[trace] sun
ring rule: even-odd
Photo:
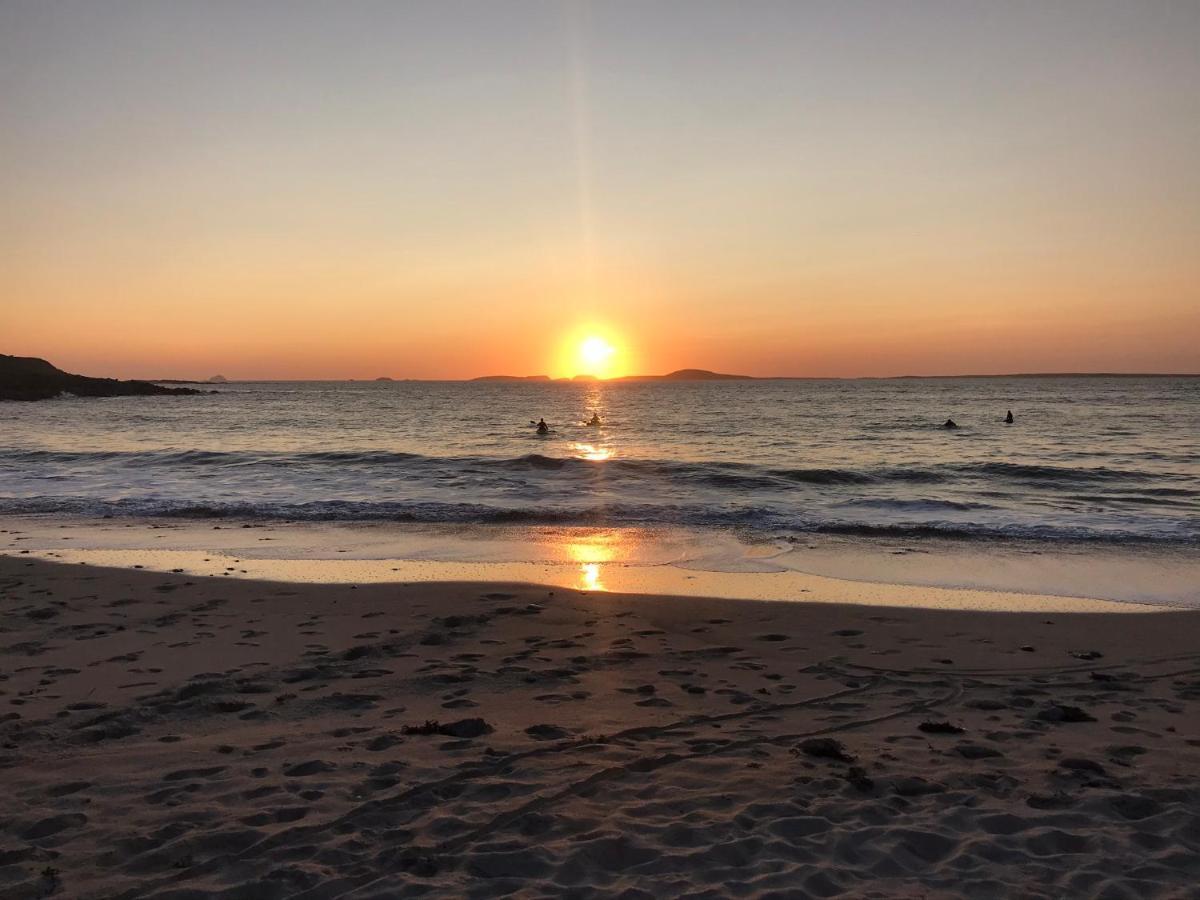
[[[580,344],[578,352],[580,361],[588,374],[600,375],[607,367],[608,362],[615,352],[615,348],[603,338],[595,335],[587,336]]]
[[[562,334],[550,368],[556,378],[575,378],[608,379],[626,374],[634,360],[630,345],[622,334],[607,323],[593,321],[581,324]]]

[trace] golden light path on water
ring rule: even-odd
[[[620,531],[603,531],[589,536],[587,540],[566,544],[567,550],[580,565],[580,588],[589,591],[606,591],[602,577],[601,563],[610,563],[616,557]],[[571,445],[572,454],[578,458],[594,462],[605,462],[615,457],[616,449],[597,442],[576,442]],[[591,411],[599,415],[602,397],[601,389],[594,385],[588,394],[588,405]]]

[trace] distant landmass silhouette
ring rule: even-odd
[[[736,380],[754,380],[752,376],[720,373],[701,369],[689,368],[674,371],[664,375],[655,375],[645,376],[639,375],[622,377],[614,380],[625,381],[713,381]]]
[[[713,381],[736,380],[754,380],[753,376],[718,373],[702,369],[689,368],[674,371],[664,375],[633,375],[617,377],[603,380],[613,382],[670,381]],[[523,376],[497,375],[484,376],[470,379],[477,382],[554,381],[566,382],[573,381],[596,381],[601,380],[593,375],[582,374],[569,378],[552,379],[546,375]]]
[[[205,392],[190,388],[170,388],[144,381],[89,377],[64,372],[43,359],[0,354],[0,400],[29,401],[52,399],[64,393],[84,397],[142,396],[147,395],[193,395]]]
[[[476,382],[515,382],[524,381],[547,382],[553,380],[547,375],[518,376],[508,375],[491,375],[473,378],[468,380]],[[570,379],[557,379],[565,381]]]

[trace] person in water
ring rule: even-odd
[[[591,418],[587,424],[590,426],[599,426],[602,424],[598,414],[594,412]]]
[[[537,424],[537,434],[544,434],[548,433],[550,429],[547,424],[544,420],[544,418],[540,418]]]
[[[948,418],[942,427],[948,429],[952,429],[958,427],[954,420]]]
[[[1011,410],[1008,410],[1006,417],[1004,421],[1008,424],[1014,424],[1014,419],[1013,414]]]

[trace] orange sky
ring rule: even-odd
[[[9,4],[0,16],[0,352],[42,356],[71,371],[130,377],[328,378],[456,378],[495,373],[568,375],[582,369],[571,348],[593,331],[614,344],[611,374],[658,373],[689,366],[757,375],[833,376],[1074,371],[1200,372],[1200,6],[1184,4],[1061,3],[1050,9],[918,4],[899,15],[892,4],[695,3],[532,3],[327,6],[263,3],[244,7]]]

